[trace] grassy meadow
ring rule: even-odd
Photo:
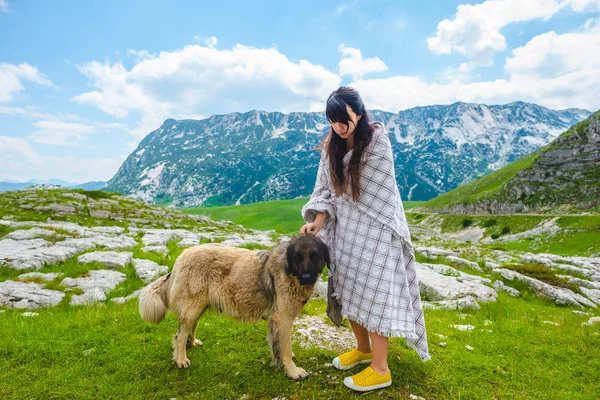
[[[304,347],[295,339],[293,346],[297,364],[311,373],[310,379],[299,382],[290,381],[282,371],[269,367],[270,357],[266,339],[266,322],[240,323],[209,310],[200,321],[198,335],[205,345],[187,352],[192,364],[188,370],[177,370],[172,361],[171,339],[177,328],[176,319],[171,314],[159,325],[148,325],[139,318],[136,299],[121,305],[109,301],[100,305],[73,307],[67,304],[76,290],[69,292],[58,307],[36,310],[37,316],[25,317],[22,310],[0,309],[0,398],[6,399],[329,399],[375,398],[380,399],[407,399],[412,394],[427,399],[597,399],[600,389],[600,325],[582,325],[593,315],[600,315],[598,310],[585,310],[589,315],[574,314],[572,308],[559,306],[534,296],[527,287],[512,284],[523,294],[519,299],[500,292],[496,302],[482,304],[480,310],[459,311],[425,310],[425,316],[432,359],[424,364],[400,337],[391,339],[389,361],[394,383],[390,388],[366,394],[354,393],[343,385],[343,378],[360,370],[340,371],[327,365],[338,353],[325,347]],[[273,229],[281,233],[294,233],[301,225],[300,209],[306,198],[237,206],[185,210],[189,212],[233,221],[255,229]],[[558,222],[565,230],[566,240],[561,244],[558,237],[481,245],[483,255],[497,248],[551,250],[567,255],[597,252],[599,220],[592,218],[561,217]],[[459,216],[409,213],[407,215],[412,226],[427,223],[446,235],[478,227],[488,235],[522,232],[536,226],[547,216]],[[62,272],[69,277],[84,276],[89,270],[103,268],[99,264],[80,265],[74,257],[60,264],[43,268],[39,272]],[[133,249],[134,257],[150,259],[171,268],[182,250],[174,240],[167,244],[171,254],[165,256],[141,252],[141,244]],[[126,267],[127,280],[107,295],[108,299],[127,295],[144,285],[131,267]],[[326,305],[323,300],[310,300],[302,314],[320,316],[329,323],[324,314]],[[0,281],[15,278],[21,273],[0,265]],[[47,289],[60,289],[62,277],[44,284]],[[474,325],[473,331],[460,331],[451,325]],[[0,238],[15,228],[0,227]],[[469,269],[454,265],[466,272],[485,275]],[[487,276],[493,280],[502,278],[494,273]],[[179,227],[172,219],[172,228]],[[407,209],[415,204],[405,203]]]

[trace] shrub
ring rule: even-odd
[[[511,231],[510,227],[503,227],[502,232],[503,235],[506,234],[510,233]]]
[[[498,234],[492,234],[491,237],[493,239],[497,239],[501,236]]]
[[[462,226],[466,228],[466,227],[470,226],[473,222],[473,220],[468,218],[464,218],[462,222]]]
[[[484,227],[488,227],[495,226],[497,223],[496,219],[487,219],[483,225]]]

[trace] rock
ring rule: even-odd
[[[29,272],[31,273],[22,274],[18,276],[19,281],[20,280],[35,279],[40,279],[46,281],[51,281],[63,275],[62,273],[49,273]]]
[[[69,304],[73,306],[84,305],[91,305],[97,302],[106,301],[106,296],[104,292],[101,288],[97,287],[93,287],[83,292],[85,293],[78,295],[73,295]]]
[[[68,197],[73,198],[80,201],[87,201],[87,196],[83,194],[75,193],[63,193],[62,196],[64,197]]]
[[[467,297],[472,297],[480,301],[495,301],[497,297],[496,291],[489,287],[481,283],[482,278],[476,277],[470,275],[471,278],[466,278],[464,273],[458,277],[442,275],[422,264],[416,263],[418,277],[421,294],[425,297],[433,301],[448,300],[455,300]]]
[[[488,326],[493,324],[494,323],[490,320],[485,320],[484,322],[484,326]]]
[[[521,274],[511,270],[500,268],[495,271],[500,273],[504,279],[511,280],[518,280],[528,285],[534,292],[537,296],[553,300],[555,304],[562,305],[570,305],[580,307],[585,306],[592,307],[596,307],[596,304],[582,296],[571,291],[571,290],[564,288],[558,288],[533,278]]]
[[[95,251],[97,252],[87,253],[82,255],[78,257],[78,262],[85,264],[85,263],[98,262],[111,269],[123,268],[131,263],[133,259],[132,253],[128,252],[100,251]]]
[[[145,282],[148,283],[152,282],[161,276],[168,272],[168,267],[160,265],[153,261],[144,259],[133,259],[133,264],[136,271],[136,275]]]
[[[461,331],[471,331],[475,329],[476,328],[472,325],[450,325],[450,327],[452,327]]]
[[[96,350],[93,348],[90,349],[88,349],[83,351],[83,355],[88,355]]]
[[[8,280],[0,283],[0,305],[9,308],[34,309],[45,307],[50,307],[58,305],[62,300],[65,294],[61,292],[52,290],[44,289],[42,285],[32,282],[17,282]]]
[[[572,313],[579,315],[585,316],[592,315],[591,313],[587,312],[583,312],[579,310],[572,310]]]
[[[449,266],[441,264],[420,263],[420,265],[429,269],[441,275],[450,276],[456,277],[459,281],[465,281],[463,280],[471,281],[483,284],[490,284],[491,280],[490,279],[466,273]]]
[[[52,243],[42,239],[17,240],[9,239],[0,240],[0,260],[3,260],[3,263],[9,267],[15,269],[41,268],[44,264],[43,260],[36,259],[32,260],[28,255],[33,250],[38,250],[43,247],[48,247],[52,246]]]
[[[476,300],[470,296],[454,300],[449,300],[433,302],[423,302],[423,308],[436,309],[454,310],[473,309],[480,309],[480,307]]]
[[[339,328],[323,321],[326,316],[315,316],[303,315],[295,319],[293,337],[302,347],[317,347],[322,349],[333,350],[337,352],[342,352],[347,351],[348,344],[353,342],[354,336],[351,330],[342,326]]]
[[[39,313],[33,312],[26,312],[22,314],[21,315],[25,317],[30,317],[39,316]]]
[[[447,347],[447,342],[440,342],[439,345],[441,347]]]
[[[9,233],[2,239],[9,239],[20,240],[33,239],[41,237],[57,236],[57,232],[50,230],[35,227],[30,229],[24,230],[17,230]]]
[[[457,256],[456,252],[449,250],[435,247],[431,247],[415,245],[414,247],[414,251],[424,256],[429,258],[436,259],[439,257]]]
[[[328,286],[328,282],[321,280],[323,279],[317,279],[312,296],[313,297],[318,298],[327,299]]]
[[[600,281],[600,263],[597,262],[597,258],[575,257],[564,257],[552,254],[544,253],[536,254],[526,253],[522,256],[523,262],[538,263],[553,269],[559,269],[564,271],[577,273],[586,276],[595,281]]]
[[[502,263],[507,262],[505,263],[510,263],[515,261],[515,258],[509,255],[502,251],[498,250],[493,250],[490,255],[494,257],[498,261]]]
[[[93,290],[98,287],[104,294],[115,288],[126,279],[126,275],[118,271],[106,270],[89,270],[89,276],[78,278],[65,278],[60,284],[64,286],[82,289],[84,292]]]
[[[125,228],[118,226],[98,226],[90,228],[89,227],[89,231],[92,232],[101,234],[116,235],[122,235],[125,230]]]
[[[21,240],[17,241],[10,239],[0,240],[0,261],[3,261],[8,267],[19,270],[34,269],[39,269],[46,265],[53,265],[60,262],[63,262],[77,254],[96,247],[96,244],[88,238],[77,239],[69,238],[64,241],[56,243],[55,245],[42,239]]]
[[[556,275],[558,276],[568,280],[571,283],[573,283],[581,287],[584,287],[590,289],[600,289],[600,282],[589,281],[584,279],[576,278],[571,276],[565,275]]]
[[[199,244],[199,239],[193,238],[185,238],[187,239],[183,239],[177,243],[178,247],[183,247],[181,248],[194,246]]]
[[[521,294],[518,290],[511,287],[507,286],[500,280],[496,280],[495,282],[494,280],[493,286],[496,290],[500,290],[504,291],[513,297],[520,297]]]
[[[48,206],[50,210],[57,214],[75,214],[78,212],[77,211],[75,207],[71,205],[61,204],[50,204],[52,205]]]
[[[470,227],[448,235],[450,238],[464,242],[478,243],[483,237],[485,233],[485,228],[476,227]]]
[[[560,326],[560,324],[552,321],[543,320],[545,321],[541,321],[545,324],[547,324],[556,326]]]
[[[473,351],[474,349],[474,348],[468,345],[466,345],[465,348],[469,351]]]
[[[146,246],[141,249],[142,252],[153,253],[157,253],[162,255],[165,256],[169,254],[169,250],[166,246],[162,245],[157,245],[159,246]]]
[[[582,325],[586,325],[590,326],[600,322],[600,317],[592,317],[586,322],[582,323]]]
[[[447,336],[446,336],[442,334],[435,334],[441,339],[447,339]]]
[[[580,287],[580,291],[588,298],[597,304],[600,304],[600,290],[598,289],[589,289],[585,287]]]
[[[413,394],[410,394],[409,398],[412,400],[425,400],[424,398]]]
[[[182,239],[181,232],[182,230],[151,229],[147,229],[145,235],[141,238],[142,243],[146,246],[165,246],[169,241],[178,239]],[[198,243],[199,241],[195,242]]]
[[[135,298],[139,297],[139,293],[141,292],[141,289],[135,291],[129,295],[125,297],[112,298],[111,301],[112,301],[119,304],[123,304],[128,301]]]
[[[99,246],[102,246],[110,250],[129,250],[134,248],[138,244],[136,240],[128,236],[125,235],[117,237],[98,236],[90,239],[93,243]]]
[[[497,269],[502,267],[501,264],[494,262],[496,261],[489,260],[485,260],[485,267],[490,269],[493,270]]]
[[[102,219],[107,219],[111,216],[110,212],[103,210],[90,210],[89,212],[91,217]]]
[[[446,260],[456,263],[456,264],[468,267],[480,272],[483,272],[482,268],[476,263],[459,257],[453,256],[450,256],[446,257]]]

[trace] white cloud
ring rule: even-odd
[[[600,28],[588,22],[586,31],[562,34],[558,34],[554,32],[549,32],[535,37],[522,47],[513,50],[512,56],[506,59],[505,69],[513,79],[540,79],[553,78],[566,75],[571,73],[600,74],[600,52],[591,49],[600,49]]]
[[[35,67],[28,64],[24,63],[18,65],[5,63],[0,63],[0,102],[7,102],[13,100],[13,97],[25,89],[22,84],[22,80],[30,81],[46,87],[55,87],[51,81]]]
[[[182,115],[208,115],[253,109],[277,110],[282,112],[312,109],[322,102],[330,92],[339,86],[341,80],[338,75],[306,60],[291,61],[275,48],[255,48],[237,44],[230,50],[221,50],[211,47],[192,45],[173,52],[162,52],[154,58],[142,60],[128,70],[120,63],[115,64],[92,62],[77,68],[88,77],[95,90],[78,95],[72,99],[82,104],[94,105],[106,113],[118,117],[126,117],[132,112],[139,112],[143,116],[140,124],[130,132],[140,138],[158,127],[167,118],[178,118]]]
[[[75,123],[68,123],[57,121],[39,121],[33,124],[39,129],[30,134],[30,138],[37,143],[57,145],[65,146],[66,145],[73,145],[84,137],[84,135],[91,133],[94,129],[92,126]]]
[[[600,11],[600,0],[566,0],[562,2],[570,5],[575,12],[594,11]]]
[[[205,40],[204,42],[207,46],[213,48],[211,47],[216,47],[218,42],[217,38],[215,36],[211,36],[211,37]]]
[[[589,20],[581,29],[574,32],[560,34],[549,32],[535,37],[522,47],[513,50],[512,55],[506,59],[505,70],[508,78],[491,81],[469,82],[463,79],[449,79],[446,83],[429,82],[419,77],[399,76],[382,79],[357,80],[352,83],[362,95],[368,107],[391,111],[432,104],[446,104],[458,101],[492,104],[501,104],[517,100],[532,102],[555,109],[561,109],[575,107],[596,110],[600,109],[600,54],[590,49],[600,48],[600,19]]]
[[[53,119],[54,115],[47,113],[41,112],[38,108],[29,106],[23,107],[0,106],[0,114],[5,114],[15,116],[21,116],[36,119]]]
[[[136,62],[139,62],[146,59],[154,58],[156,55],[148,52],[149,51],[143,50],[137,50],[129,49],[128,52],[129,55],[135,56],[136,60]]]
[[[508,24],[538,19],[547,20],[560,10],[567,7],[576,12],[581,12],[596,7],[600,4],[600,0],[528,0],[524,2],[520,0],[487,0],[480,4],[473,5],[467,4],[459,5],[453,19],[445,19],[438,24],[436,36],[428,39],[429,50],[439,54],[449,54],[455,51],[469,58],[479,65],[491,65],[493,61],[493,54],[506,50],[506,39],[499,31]]]
[[[350,8],[356,5],[357,1],[352,2],[344,3],[343,3],[335,9],[334,14],[336,16],[341,14],[348,10]]]
[[[9,12],[10,10],[9,4],[8,4],[7,0],[0,0],[0,12]]]
[[[377,57],[363,59],[360,49],[347,47],[343,44],[339,44],[338,49],[343,56],[338,65],[339,73],[341,76],[350,75],[355,79],[359,78],[370,73],[386,71],[388,68],[382,60]]]
[[[5,171],[9,171],[14,170],[17,164],[22,164],[23,162],[35,164],[39,164],[39,158],[27,141],[21,138],[14,137],[0,136],[0,170]]]
[[[63,122],[58,120],[44,120],[33,123],[37,129],[28,137],[36,143],[64,146],[70,146],[78,144],[83,140],[93,133],[105,133],[112,130],[119,130],[124,131],[128,128],[127,125],[118,123],[99,123],[87,124]]]
[[[0,136],[0,180],[26,181],[33,178],[43,180],[55,178],[60,178],[68,181],[83,182],[98,180],[108,180],[114,175],[128,154],[121,154],[112,158],[68,157],[44,156],[38,154],[27,141],[21,138],[14,137]]]

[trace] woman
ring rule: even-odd
[[[356,348],[335,358],[332,363],[339,369],[347,370],[361,363],[371,363],[365,370],[344,380],[345,385],[355,390],[365,391],[388,387],[392,381],[387,363],[388,337],[403,336],[424,362],[429,359],[426,332],[409,231],[396,182],[391,144],[381,123],[372,123],[358,92],[348,87],[340,87],[329,96],[326,107],[326,115],[331,127],[330,132],[324,143],[314,191],[309,201],[301,210],[306,223],[301,229],[302,233],[319,234],[329,245],[332,257],[329,276],[332,292],[328,302],[340,302],[342,316],[348,318],[357,342]]]

